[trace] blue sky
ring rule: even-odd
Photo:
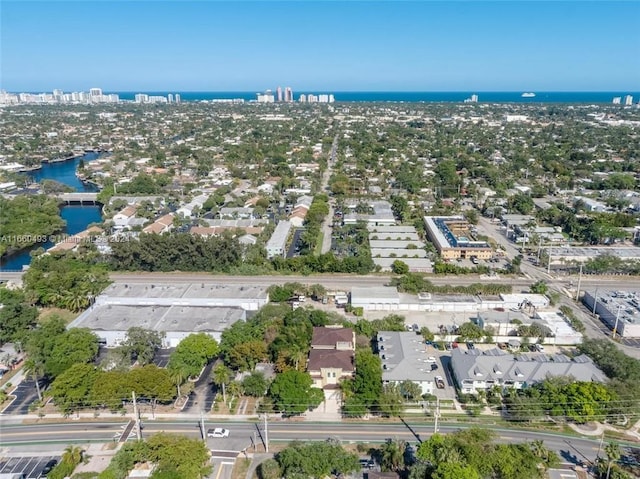
[[[241,1],[59,1],[0,0],[0,87],[10,91],[86,90],[97,85],[108,91],[255,91],[289,85],[295,90],[432,91],[556,91],[567,90],[590,91],[637,90],[640,83],[640,1],[604,1],[493,1],[411,1],[377,2],[337,1],[255,2]]]

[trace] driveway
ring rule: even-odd
[[[17,397],[2,412],[2,414],[21,415],[29,413],[29,406],[38,400],[37,390],[33,379],[24,379],[16,388],[11,395]],[[42,379],[39,380],[41,391],[48,384]]]
[[[196,382],[183,411],[189,413],[210,412],[212,407],[215,396],[211,379],[211,371],[216,363],[214,362],[207,365],[204,369],[200,377]]]

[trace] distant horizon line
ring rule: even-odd
[[[487,93],[521,93],[525,92],[542,93],[617,93],[621,92],[640,93],[640,90],[632,89],[600,90],[542,90],[530,89],[508,90],[397,90],[387,90],[383,89],[379,90],[335,89],[301,88],[296,91],[352,93],[474,93],[478,94]],[[241,89],[227,90],[221,89],[205,90],[201,89],[191,90],[183,90],[174,88],[158,89],[107,89],[98,86],[94,86],[86,89],[88,91],[93,88],[99,88],[104,92],[117,92],[130,93],[147,92],[154,93],[158,92],[197,93],[260,93],[269,90],[273,92],[274,90],[270,88],[262,89]],[[54,90],[85,91],[81,89],[68,89],[55,87],[49,90],[3,90],[9,93],[48,93]]]

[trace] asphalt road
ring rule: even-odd
[[[330,437],[338,439],[343,442],[383,442],[388,438],[397,438],[413,443],[428,439],[433,432],[433,424],[371,423],[317,423],[295,422],[271,422],[268,426],[269,443],[284,443],[294,440],[324,440]],[[94,422],[51,424],[3,425],[0,446],[15,448],[36,444],[56,444],[65,445],[73,443],[102,442],[116,441],[126,424],[126,420],[121,422]],[[590,439],[536,431],[527,431],[494,428],[498,442],[508,443],[538,440],[543,440],[546,446],[560,454],[563,462],[574,464],[596,460],[600,438]],[[217,439],[207,439],[208,447],[215,451],[241,451],[246,448],[251,449],[254,438],[260,444],[263,431],[263,424],[247,422],[216,422],[206,421],[205,428],[220,426],[228,428],[231,432],[229,438]],[[143,436],[162,431],[183,434],[194,437],[200,437],[200,431],[197,420],[171,422],[146,420],[143,424]],[[447,424],[441,423],[438,430],[443,433],[452,432],[470,426],[461,424]]]

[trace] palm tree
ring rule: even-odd
[[[173,383],[177,388],[177,396],[180,397],[181,395],[180,387],[185,381],[187,375],[183,369],[172,369],[170,372],[170,376]]]
[[[404,467],[404,454],[406,443],[401,440],[387,440],[381,447],[381,466],[383,471],[392,471],[396,472],[400,470]]]
[[[231,372],[223,363],[219,363],[214,369],[212,375],[213,382],[218,386],[222,386],[223,396],[223,400],[226,404],[226,384],[229,383],[231,376]]]
[[[301,362],[304,364],[307,356],[307,352],[298,346],[289,351],[289,356],[291,361],[293,361],[296,370],[300,371],[300,370],[304,371],[305,368],[300,369],[299,367]]]
[[[65,449],[62,455],[62,461],[68,464],[77,465],[81,463],[83,459],[84,450],[78,446],[68,445]]]
[[[545,456],[547,451],[542,440],[533,440],[530,445],[532,452],[534,456],[540,459],[544,459]]]
[[[31,375],[36,385],[37,393],[39,401],[42,401],[42,394],[39,383],[38,378],[42,375],[43,371],[43,365],[37,362],[31,358],[30,358],[25,361],[24,368],[24,372],[26,376]]]
[[[88,307],[90,302],[88,296],[87,292],[82,289],[77,289],[74,291],[67,291],[63,296],[63,303],[66,308],[74,312],[78,312]]]
[[[607,462],[608,462],[606,479],[609,479],[611,470],[612,464],[618,461],[621,456],[621,452],[620,448],[618,444],[613,442],[609,443],[605,447],[605,452],[607,456]]]
[[[238,397],[243,394],[243,389],[241,383],[237,381],[232,381],[231,383],[230,381],[228,388],[229,392],[232,397]]]

